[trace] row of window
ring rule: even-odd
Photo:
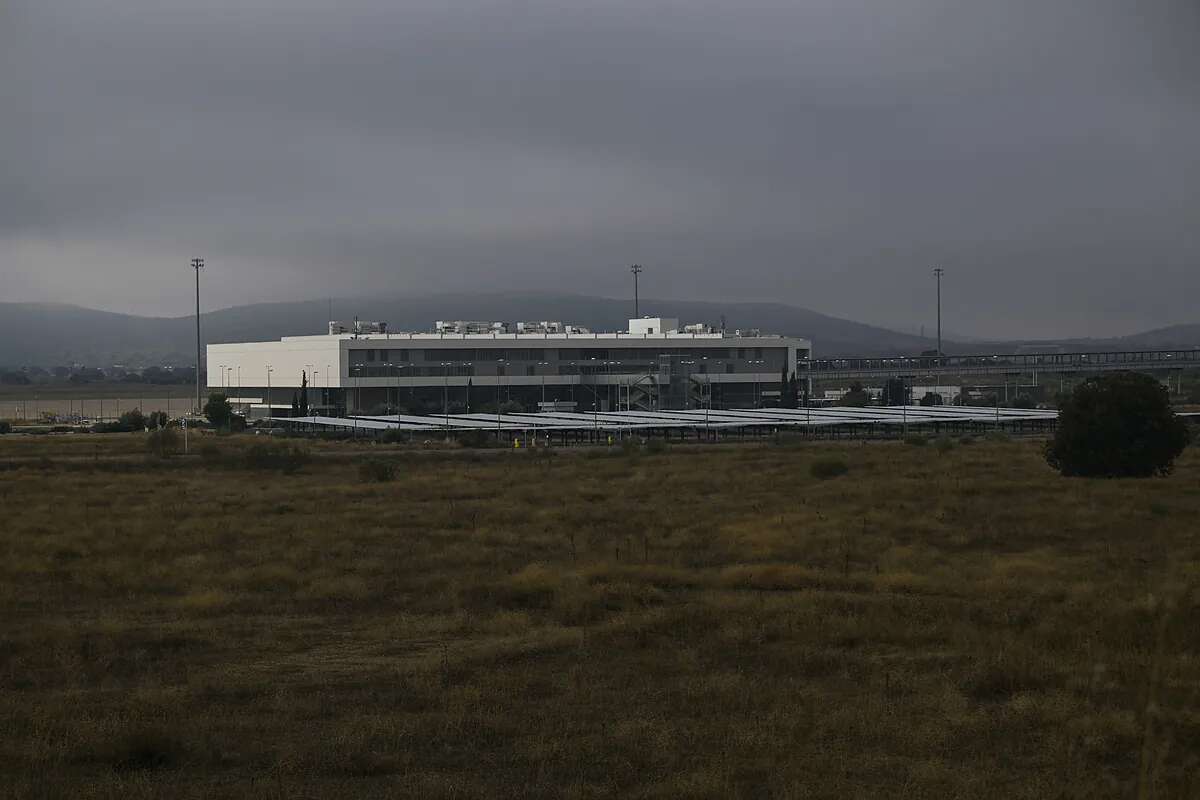
[[[626,374],[638,375],[657,374],[659,370],[658,362],[623,362],[619,364],[562,364],[541,366],[536,364],[518,365],[496,365],[467,363],[463,362],[440,366],[407,366],[398,370],[388,365],[354,364],[349,375],[356,378],[430,377],[489,375],[524,375],[528,376],[551,375],[593,375]],[[681,364],[673,370],[676,374],[694,372],[701,374],[729,374],[761,372],[762,368],[744,365],[740,371],[733,361],[714,364],[691,361]]]
[[[733,358],[740,360],[761,360],[767,358],[782,360],[786,352],[786,348],[659,348],[642,347],[638,348],[560,348],[554,349],[528,348],[444,348],[419,350],[399,349],[358,349],[350,351],[351,364],[406,364],[418,356],[428,363],[455,362],[542,361],[548,357],[557,361],[625,360],[634,361],[666,357],[677,358],[721,360]]]

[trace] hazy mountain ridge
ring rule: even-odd
[[[0,303],[0,365],[49,365],[80,363],[95,366],[171,363],[190,364],[194,359],[194,317],[144,317],[53,303]],[[333,316],[338,319],[386,320],[395,331],[430,330],[435,319],[535,320],[552,319],[579,324],[598,331],[623,330],[632,311],[631,300],[566,294],[520,294],[447,293],[432,295],[334,299]],[[832,316],[783,303],[717,302],[645,299],[639,308],[643,314],[677,317],[683,322],[705,322],[717,326],[724,314],[728,330],[753,328],[812,339],[816,357],[915,354],[935,347],[934,340]],[[201,323],[205,343],[276,339],[281,336],[323,333],[329,312],[328,300],[314,300],[246,305],[203,313]],[[1059,341],[1068,350],[1189,348],[1200,344],[1200,324],[1170,326],[1125,337]],[[947,353],[995,352],[1015,349],[1024,341],[943,342]]]

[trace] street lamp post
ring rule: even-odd
[[[707,398],[705,404],[705,419],[706,439],[711,438],[711,432],[709,418],[709,413],[711,406],[712,389],[711,384],[711,376],[705,373],[705,385]]]
[[[352,426],[353,431],[352,435],[353,439],[357,437],[357,415],[360,411],[361,400],[359,393],[358,375],[360,370],[355,367],[359,365],[351,363],[349,367],[352,386],[352,394],[355,414],[351,415],[353,421]]]
[[[510,362],[504,359],[497,359],[496,392],[496,401],[497,409],[496,413],[497,429],[497,443],[501,441],[501,434],[502,430],[501,423],[501,408],[500,379],[503,375],[507,380],[507,368]]]
[[[312,383],[310,387],[305,387],[304,392],[305,390],[304,404],[306,411],[309,407],[308,394],[311,388],[315,388],[316,378],[316,374],[315,365],[311,364],[306,364],[305,366],[308,374],[312,379]]]
[[[444,421],[447,438],[449,434],[448,396],[448,374],[450,362],[441,362],[444,375],[444,391],[443,395],[444,417]]]
[[[401,408],[399,400],[401,393],[400,372],[404,365],[396,364],[396,404],[397,426],[397,431],[399,431],[401,411]]]
[[[543,405],[546,403],[546,369],[549,365],[549,362],[541,361],[537,363],[537,365],[541,374],[541,401]]]
[[[266,400],[266,415],[269,422],[272,421],[273,412],[271,402],[271,374],[273,371],[272,365],[268,364],[266,366],[267,391]]]

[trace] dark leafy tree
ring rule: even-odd
[[[859,382],[852,383],[849,391],[843,397],[841,401],[842,405],[853,407],[865,407],[870,403],[870,398],[869,394]]]
[[[168,427],[169,421],[166,412],[159,410],[150,413],[147,418],[147,426],[152,429],[159,429]]]
[[[203,408],[204,415],[214,427],[221,429],[229,429],[232,423],[233,414],[232,407],[224,393],[215,392],[210,394],[208,399]]]
[[[920,405],[926,407],[943,405],[944,401],[942,395],[934,392],[928,392],[920,399]]]
[[[0,420],[0,435],[11,433],[12,427],[11,423],[5,420]]]
[[[1045,447],[1048,464],[1067,476],[1098,477],[1146,477],[1169,474],[1176,458],[1190,441],[1190,432],[1185,423],[1171,409],[1166,388],[1151,376],[1135,373],[1117,373],[1089,379],[1075,388],[1061,408],[1056,437]]]
[[[780,392],[780,407],[792,409],[799,407],[798,396],[798,381],[794,372],[789,375],[786,364],[781,375]]]
[[[298,416],[308,416],[309,412],[308,395],[308,383],[306,371],[302,371],[302,384],[299,393],[297,405]]]
[[[907,405],[909,401],[909,388],[904,378],[894,377],[888,379],[885,383],[883,389],[883,400],[885,405],[892,406],[896,406]]]
[[[140,409],[135,408],[121,414],[117,423],[123,431],[141,431],[145,429],[147,425],[147,421]]]

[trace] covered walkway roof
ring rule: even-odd
[[[902,425],[915,426],[939,423],[982,423],[1003,424],[1030,421],[1051,421],[1057,419],[1058,411],[946,406],[896,406],[892,407],[830,407],[806,409],[696,409],[665,411],[640,411],[512,413],[491,414],[478,413],[420,416],[403,414],[380,416],[337,417],[317,416],[271,418],[275,422],[323,427],[374,430],[438,431],[499,430],[626,430],[680,428],[737,428],[820,427],[840,425]]]

